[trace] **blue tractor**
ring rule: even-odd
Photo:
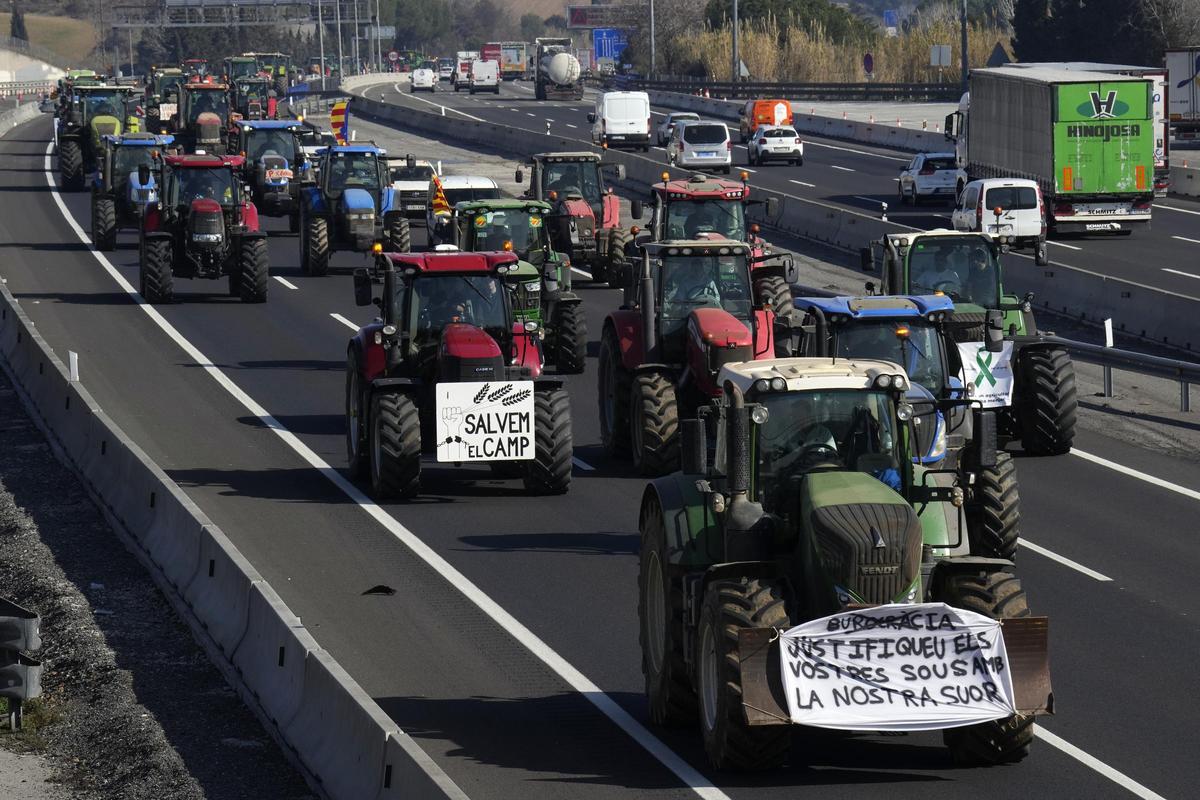
[[[147,204],[158,200],[158,188],[154,182],[155,161],[167,147],[173,144],[173,136],[144,133],[127,133],[119,135],[105,135],[101,137],[101,145],[92,179],[91,212],[91,237],[96,249],[109,252],[115,248],[118,230],[138,229]],[[139,167],[144,164],[152,168],[148,182],[144,185],[139,179]]]
[[[379,245],[383,251],[410,252],[411,234],[408,221],[398,197],[391,186],[385,151],[369,143],[330,146],[318,152],[318,179],[315,186],[301,188],[300,223],[301,268],[305,275],[319,276],[328,273],[330,255],[339,249],[369,254]]]
[[[237,126],[237,150],[246,158],[242,177],[260,214],[273,217],[289,217],[289,230],[294,233],[300,232],[300,193],[303,186],[316,184],[311,162],[302,150],[298,133],[304,129],[303,123],[297,120],[241,120]]]
[[[997,450],[996,413],[987,401],[977,398],[977,388],[964,381],[960,350],[950,333],[955,307],[949,296],[925,296],[811,297],[794,299],[795,309],[805,315],[799,355],[884,360],[899,364],[911,378],[906,400],[912,411],[910,432],[914,440],[914,459],[925,466],[933,492],[942,484],[950,486],[954,475],[967,490],[956,503],[964,511],[964,522],[971,532],[972,555],[1012,560],[1019,540],[1020,518],[1016,465],[1009,453]],[[987,339],[989,351],[1000,351],[1003,332],[995,329]]]

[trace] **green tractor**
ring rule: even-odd
[[[149,132],[163,134],[174,133],[177,129],[177,115],[179,110],[181,87],[187,82],[187,76],[180,68],[155,68],[145,88],[145,104],[146,124]]]
[[[103,149],[102,137],[138,131],[140,126],[133,112],[135,87],[110,85],[80,79],[71,87],[72,97],[58,120],[55,131],[60,175],[64,190],[80,191],[85,188],[86,176],[96,170],[98,158]]]
[[[243,78],[259,77],[260,68],[257,59],[252,56],[231,56],[224,59],[224,81],[231,84],[235,84]]]
[[[285,96],[291,84],[291,78],[293,71],[291,55],[275,52],[271,53],[244,53],[244,57],[255,57],[259,67],[259,71],[269,76],[279,97]]]
[[[951,337],[958,343],[967,380],[975,386],[975,397],[987,405],[999,408],[1001,443],[1019,441],[1025,452],[1036,455],[1055,455],[1069,452],[1075,433],[1078,404],[1074,367],[1069,352],[1047,341],[1034,320],[1032,292],[1020,297],[1006,291],[1000,257],[1008,249],[1006,238],[983,233],[964,233],[938,229],[934,231],[890,234],[861,252],[864,272],[881,272],[882,295],[943,294],[953,299],[955,310],[950,327]],[[998,353],[987,353],[984,342],[989,329],[1001,330],[1005,342]],[[867,284],[869,293],[877,289],[871,282]]]
[[[553,207],[542,201],[518,199],[495,199],[459,203],[454,208],[454,233],[459,249],[467,251],[514,251],[519,259],[518,268],[506,274],[505,279],[513,299],[514,311],[521,321],[538,323],[545,332],[547,361],[555,366],[560,373],[580,373],[584,370],[587,341],[586,317],[579,296],[572,291],[570,261],[551,247],[548,224],[553,215]]]
[[[942,738],[957,760],[970,763],[1009,763],[1026,757],[1032,740],[1034,715],[1052,711],[1044,618],[1032,618],[1012,561],[973,554],[975,531],[963,507],[971,502],[973,476],[995,464],[995,419],[991,412],[974,408],[976,437],[948,482],[914,458],[913,408],[904,399],[910,383],[901,368],[890,362],[828,358],[787,358],[725,364],[718,377],[721,392],[697,419],[681,421],[682,470],[656,480],[645,489],[640,506],[639,614],[643,672],[651,720],[659,725],[700,723],[708,757],[717,769],[763,770],[781,765],[789,756],[792,719],[781,681],[780,632],[850,611],[888,604],[940,603],[1000,620],[1010,659],[1015,714],[944,729]],[[822,726],[856,730],[850,723]]]

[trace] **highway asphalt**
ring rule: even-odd
[[[568,496],[530,500],[515,481],[495,481],[486,470],[428,468],[421,500],[379,508],[356,502],[343,490],[343,363],[349,328],[371,316],[354,305],[348,269],[363,262],[352,254],[335,255],[336,273],[320,279],[300,275],[297,238],[280,232],[269,241],[273,279],[268,304],[248,307],[226,297],[221,282],[180,281],[177,303],[157,309],[176,341],[116,281],[137,282],[135,238],[127,232],[114,253],[94,255],[66,222],[46,178],[49,119],[40,119],[1,139],[0,273],[53,348],[79,352],[82,380],[104,408],[218,523],[326,647],[472,798],[665,797],[793,798],[1124,797],[1193,797],[1200,770],[1194,757],[1198,599],[1190,592],[1200,561],[1194,518],[1200,509],[1200,465],[1088,433],[1076,441],[1082,454],[1019,461],[1028,546],[1017,564],[1035,612],[1051,616],[1053,674],[1059,714],[1039,721],[1045,735],[1027,761],[1006,768],[968,769],[953,766],[935,733],[894,737],[798,733],[790,767],[770,775],[726,775],[707,770],[696,731],[647,729],[636,640],[637,502],[644,482],[599,452],[594,351],[604,314],[618,303],[615,291],[580,284],[592,334],[588,370],[569,379],[578,465]],[[88,225],[87,194],[62,195],[68,213],[84,231]],[[537,109],[567,120],[560,103]],[[802,175],[818,173],[814,156]]]

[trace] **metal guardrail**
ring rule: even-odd
[[[616,76],[603,81],[617,88],[693,93],[706,90],[710,96],[732,99],[749,99],[765,97],[817,101],[898,101],[921,102],[957,102],[962,94],[959,87],[949,84],[894,83],[842,83],[720,82],[699,78],[651,79]]]
[[[1056,336],[1045,336],[1044,340],[1068,350],[1079,360],[1104,367],[1104,396],[1113,397],[1112,369],[1118,369],[1178,381],[1180,388],[1180,412],[1190,412],[1190,384],[1200,382],[1200,364],[1071,340]]]
[[[38,95],[44,93],[48,93],[54,89],[57,84],[53,81],[25,81],[23,82],[0,82],[0,97],[9,97],[21,95]]]

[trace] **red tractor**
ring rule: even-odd
[[[751,246],[723,239],[647,242],[642,246],[639,278],[626,289],[625,303],[605,319],[599,354],[598,394],[601,435],[605,450],[616,457],[632,453],[634,464],[642,475],[657,476],[679,469],[679,418],[694,416],[696,409],[722,393],[715,379],[723,364],[775,358],[775,312],[754,302],[751,281]],[[789,260],[786,271],[795,271]]]
[[[193,79],[181,87],[181,102],[178,114],[178,130],[177,139],[187,152],[218,153],[227,153],[230,116],[228,86],[205,79]]]
[[[631,233],[620,225],[620,200],[605,183],[604,174],[606,170],[614,170],[618,181],[625,178],[624,164],[604,164],[599,155],[590,152],[537,153],[531,157],[530,187],[524,196],[553,204],[555,216],[551,229],[551,240],[554,250],[567,254],[573,266],[590,271],[593,280],[618,286],[628,261],[627,250]],[[524,175],[522,169],[516,172],[516,183],[523,183]]]
[[[526,490],[537,495],[566,493],[571,479],[573,451],[569,397],[561,381],[542,375],[542,332],[537,323],[515,320],[505,276],[519,268],[517,256],[510,252],[388,253],[377,254],[376,274],[382,277],[382,296],[372,297],[374,284],[366,268],[354,273],[356,301],[359,306],[378,305],[381,317],[361,329],[349,342],[346,384],[347,447],[351,473],[358,477],[369,473],[372,494],[379,499],[415,497],[419,489],[422,453],[434,453],[440,463],[484,462],[502,477],[522,477]]]
[[[653,208],[647,230],[649,241],[714,238],[745,242],[752,250],[754,300],[759,305],[768,304],[779,317],[790,316],[793,307],[790,287],[785,275],[785,257],[772,255],[771,246],[758,234],[758,225],[746,223],[746,207],[763,202],[768,218],[777,215],[777,199],[751,200],[751,188],[746,183],[747,174],[743,172],[741,182],[698,174],[686,179],[670,180],[669,173],[663,172],[663,182],[652,185]],[[631,214],[635,220],[643,216],[642,202],[635,200],[631,205]]]
[[[238,178],[245,160],[239,156],[193,155],[166,155],[158,163],[157,185],[162,187],[158,200],[147,205],[141,226],[139,278],[141,295],[150,303],[169,303],[174,297],[174,277],[214,279],[227,276],[229,294],[249,303],[266,302],[269,264],[266,232],[260,229],[257,208],[242,192]],[[139,181],[143,186],[150,180],[150,167],[144,163],[138,169]]]

